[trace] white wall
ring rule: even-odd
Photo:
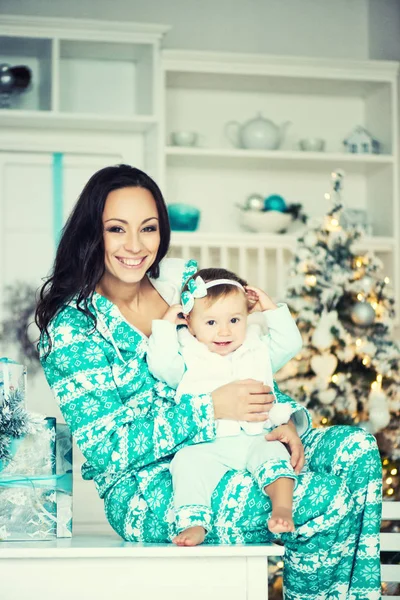
[[[172,28],[165,41],[165,46],[171,48],[206,49],[220,51],[257,52],[276,54],[368,59],[369,46],[368,37],[368,0],[128,0],[0,0],[0,13],[61,17],[88,18],[171,24]]]
[[[221,51],[256,52],[275,54],[313,56],[361,59],[379,59],[400,60],[400,0],[146,0],[29,0],[0,0],[0,14],[9,14],[117,20],[129,20],[139,22],[164,23],[171,26],[171,30],[165,40],[165,47],[172,48],[205,49]]]
[[[369,54],[371,58],[378,59],[400,60],[400,0],[369,0],[369,13],[368,17],[369,27]]]

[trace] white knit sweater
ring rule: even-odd
[[[273,389],[273,374],[298,353],[302,344],[301,336],[287,306],[281,303],[278,308],[261,313],[261,324],[249,324],[244,343],[236,350],[225,357],[209,351],[207,347],[196,339],[185,327],[177,331],[176,326],[169,322],[161,320],[153,320],[152,333],[149,339],[147,356],[148,366],[153,375],[177,390],[177,401],[185,393],[195,394],[211,392],[222,385],[235,381],[251,378],[266,383]],[[217,436],[230,436],[237,435],[241,429],[253,436],[265,430],[288,421],[292,413],[286,404],[275,404],[269,415],[269,419],[263,423],[254,423],[225,420],[217,420]]]

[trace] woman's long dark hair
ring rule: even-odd
[[[148,272],[151,277],[155,278],[159,277],[159,263],[166,254],[169,246],[170,236],[170,229],[167,209],[161,191],[155,182],[144,172],[125,164],[103,168],[94,174],[86,184],[62,232],[51,274],[41,288],[35,315],[35,320],[42,334],[46,336],[51,348],[48,326],[59,310],[75,296],[77,296],[77,308],[96,323],[95,315],[89,309],[90,299],[105,270],[105,266],[102,217],[108,194],[114,190],[129,187],[137,187],[147,189],[155,200],[159,218],[160,244],[155,260]]]

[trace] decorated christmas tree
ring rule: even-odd
[[[393,339],[394,313],[394,302],[389,278],[382,274],[383,264],[373,252],[362,252],[358,250],[363,233],[360,228],[344,226],[342,194],[343,172],[332,173],[332,192],[325,194],[328,211],[323,219],[310,223],[299,239],[290,267],[286,301],[295,317],[303,338],[304,345],[300,354],[278,373],[278,378],[282,389],[302,403],[311,411],[316,426],[339,424],[359,425],[376,436],[382,456],[384,472],[384,494],[392,498],[399,496],[400,427],[400,347]]]

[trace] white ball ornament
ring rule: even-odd
[[[328,390],[330,383],[329,379],[325,377],[322,377],[318,376],[314,378],[314,390],[318,390],[318,394],[319,393],[323,391]]]
[[[332,388],[328,388],[330,389],[324,390],[319,392],[318,397],[318,399],[322,405],[323,404],[327,405],[333,403],[337,395],[337,391]]]
[[[374,281],[372,277],[366,275],[360,279],[360,284],[362,289],[365,293],[369,294],[374,286]]]
[[[347,346],[343,349],[342,354],[342,360],[345,362],[350,362],[354,359],[355,355],[355,351],[353,347],[351,346]]]
[[[331,331],[332,327],[337,323],[338,317],[337,311],[332,311],[323,313],[320,318],[318,324],[313,333],[312,340],[312,344],[317,348],[322,351],[330,348],[334,341],[334,337]]]
[[[358,347],[359,352],[363,353],[367,355],[371,358],[374,357],[377,351],[377,348],[374,343],[370,341],[365,340],[361,342],[361,343]]]
[[[390,421],[390,414],[386,407],[379,410],[375,409],[370,411],[369,416],[369,420],[375,432],[379,431],[383,429],[389,425]]]
[[[367,302],[358,301],[352,307],[350,315],[353,323],[361,327],[367,327],[373,324],[375,319],[375,312],[372,306]]]
[[[308,231],[304,236],[304,242],[309,248],[313,248],[315,247],[318,241],[318,235],[313,231]]]
[[[312,338],[312,342],[315,347],[322,351],[330,348],[334,340],[334,338],[329,329],[323,328],[318,326],[314,331]]]
[[[388,410],[387,407],[387,403],[388,399],[384,391],[380,389],[376,389],[370,391],[368,398],[368,406],[370,411],[384,411]]]

